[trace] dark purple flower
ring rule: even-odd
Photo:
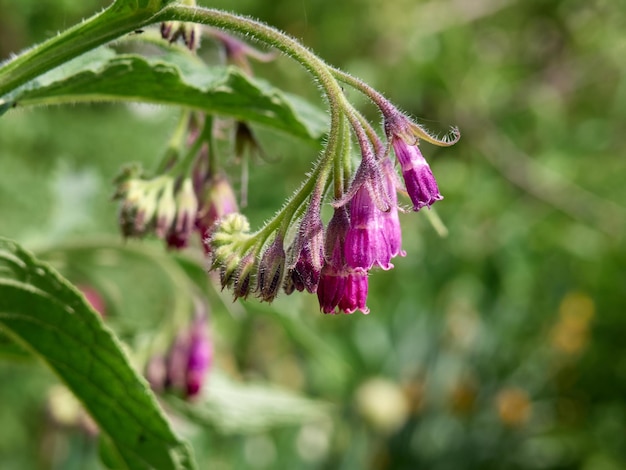
[[[317,292],[320,307],[324,313],[332,313],[343,296],[345,281],[347,274],[344,251],[344,246],[346,234],[349,228],[349,218],[346,210],[343,206],[336,209],[333,216],[328,224],[325,241],[325,260],[321,272]]]
[[[353,269],[347,265],[344,252],[346,235],[349,230],[349,221],[345,207],[335,209],[335,214],[329,223],[326,236],[326,256],[324,265],[322,269],[319,284],[317,290],[317,294],[321,310],[325,313],[334,313],[336,308],[347,313],[352,313],[358,309],[366,313],[370,312],[365,305],[368,289],[367,272],[360,268]]]
[[[418,211],[425,206],[429,207],[437,201],[444,198],[439,192],[437,183],[428,164],[422,155],[417,144],[411,145],[407,144],[402,138],[393,135],[392,140],[392,145],[401,167],[403,177],[408,194],[412,201],[414,210]]]
[[[317,290],[317,295],[321,310],[325,313],[333,313],[344,296],[347,274],[345,269],[338,269],[327,262],[322,269],[320,279]]]

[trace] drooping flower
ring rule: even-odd
[[[325,260],[321,272],[317,293],[320,307],[324,313],[329,313],[333,312],[343,297],[347,272],[345,261],[344,249],[345,237],[349,227],[349,219],[345,207],[338,207],[335,211],[333,216],[328,224],[325,241]]]
[[[349,314],[353,313],[357,310],[361,310],[365,314],[369,314],[369,309],[366,305],[366,301],[368,292],[368,273],[364,270],[357,269],[348,272],[345,282],[343,295],[338,304],[339,310]]]
[[[408,194],[413,203],[413,210],[418,211],[424,207],[429,207],[437,201],[443,199],[433,174],[427,162],[422,155],[418,145],[420,139],[438,146],[450,146],[456,143],[460,138],[460,134],[457,128],[453,128],[450,135],[443,138],[439,138],[432,135],[421,126],[413,122],[390,104],[383,111],[385,121],[384,125],[386,134],[392,146],[400,164],[402,174]]]
[[[346,234],[345,245],[345,257],[347,265],[352,268],[360,268],[369,271],[375,264],[388,271],[392,266],[390,262],[391,258],[391,253],[385,232],[385,225],[383,219],[383,213],[374,203],[367,184],[363,184],[357,191],[350,204],[350,227]]]
[[[345,207],[338,207],[335,212],[328,226],[326,238],[326,249],[325,262],[321,272],[320,280],[317,290],[317,294],[321,309],[325,314],[334,313],[336,308],[346,313],[352,313],[358,309],[366,313],[370,312],[366,306],[366,300],[368,288],[367,272],[361,268],[352,268],[347,265],[344,252],[345,248],[346,234],[349,229],[349,220]]]
[[[392,145],[401,167],[402,174],[408,194],[412,201],[414,211],[418,211],[423,207],[429,207],[437,201],[444,197],[440,194],[436,180],[428,164],[422,155],[417,144],[413,145],[409,145],[400,137],[392,136]]]

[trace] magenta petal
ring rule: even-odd
[[[357,310],[360,310],[366,314],[370,312],[366,305],[368,290],[368,276],[366,272],[362,271],[356,271],[349,274],[346,279],[344,291],[344,294],[339,303],[338,306],[341,311],[351,314]]]

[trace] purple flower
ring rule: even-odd
[[[348,216],[344,207],[336,208],[333,218],[329,222],[326,239],[326,258],[321,273],[317,294],[321,310],[325,313],[334,313],[336,308],[347,313],[352,313],[358,309],[366,313],[370,312],[365,305],[368,289],[367,272],[362,268],[353,269],[347,265],[344,253],[346,235],[349,230]]]
[[[360,270],[355,270],[348,273],[346,278],[342,297],[338,304],[339,310],[349,314],[353,313],[357,310],[361,310],[364,314],[368,314],[369,310],[366,305],[366,301],[368,292],[368,275],[366,271]]]
[[[325,313],[332,313],[343,296],[345,284],[345,280],[347,275],[344,252],[344,245],[346,234],[349,228],[349,218],[346,210],[343,206],[335,209],[334,214],[327,227],[325,247],[325,260],[321,271],[317,294],[321,309]]]
[[[414,210],[418,211],[425,206],[429,207],[437,201],[444,198],[439,192],[437,183],[428,164],[422,155],[417,144],[411,145],[407,144],[402,138],[394,135],[392,138],[392,145],[399,162],[401,166],[402,174],[408,194],[412,201]]]
[[[391,161],[388,157],[383,160],[382,165],[386,190],[389,198],[390,208],[388,212],[383,212],[381,216],[383,228],[383,232],[391,258],[399,255],[404,257],[406,254],[401,248],[402,239],[401,228],[398,212],[397,192],[396,190],[398,177]]]
[[[376,264],[386,270],[394,266],[390,265],[391,254],[385,231],[385,227],[383,219],[383,212],[375,205],[367,185],[363,184],[357,191],[350,204],[350,227],[346,234],[345,245],[345,257],[347,265],[352,268],[361,268],[368,271]]]
[[[211,342],[206,330],[206,315],[197,315],[192,325],[190,334],[186,368],[186,391],[187,397],[192,397],[198,395],[204,383],[208,371],[212,363],[213,352]]]
[[[344,295],[347,276],[347,271],[344,269],[338,269],[331,264],[326,263],[322,269],[319,284],[317,290],[317,295],[321,310],[325,313],[333,313],[341,300],[343,299]]]

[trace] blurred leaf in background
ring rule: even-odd
[[[275,425],[230,429],[205,423],[228,410],[215,391],[212,407],[195,417],[171,405],[178,426],[190,437],[202,468],[211,462],[215,468],[545,469],[550,468],[620,469],[626,466],[626,354],[622,332],[626,326],[626,145],[623,138],[626,119],[626,1],[395,0],[232,2],[202,2],[257,17],[298,37],[328,61],[366,80],[432,130],[443,131],[451,124],[462,128],[462,142],[444,152],[424,144],[445,199],[436,206],[448,229],[449,237],[439,238],[422,213],[402,215],[405,257],[397,259],[393,270],[370,277],[370,316],[322,316],[313,297],[279,298],[270,309],[253,301],[235,304],[202,282],[203,267],[183,257],[173,259],[148,241],[137,246],[150,256],[127,257],[116,266],[98,263],[98,255],[79,257],[90,280],[108,285],[109,298],[122,309],[109,320],[128,344],[138,344],[166,314],[151,308],[175,301],[162,270],[150,268],[164,259],[193,276],[211,300],[218,372],[213,385],[282,387],[276,403],[269,407],[256,395],[239,394],[242,412],[278,415]],[[111,182],[122,164],[134,160],[150,168],[177,121],[166,106],[82,105],[19,110],[0,117],[0,232],[38,251],[64,243],[63,260],[76,254],[76,240],[117,234]],[[47,389],[56,382],[29,361],[0,367],[0,462],[8,468],[85,468],[83,434],[66,431],[53,452],[44,445],[50,438],[45,426]],[[254,227],[271,215],[295,188],[318,151],[312,146],[266,129],[257,130],[270,159],[251,172],[248,214]],[[1,52],[5,57],[94,12],[102,2],[22,2],[0,1]],[[275,85],[319,103],[316,90],[294,63],[282,57],[273,63],[255,65],[255,73]],[[160,297],[124,294],[125,272],[140,271],[145,286],[154,286]],[[200,53],[212,53],[208,39]],[[40,455],[57,456],[54,465]],[[48,261],[60,261],[50,250]],[[378,119],[363,102],[369,117]]]

